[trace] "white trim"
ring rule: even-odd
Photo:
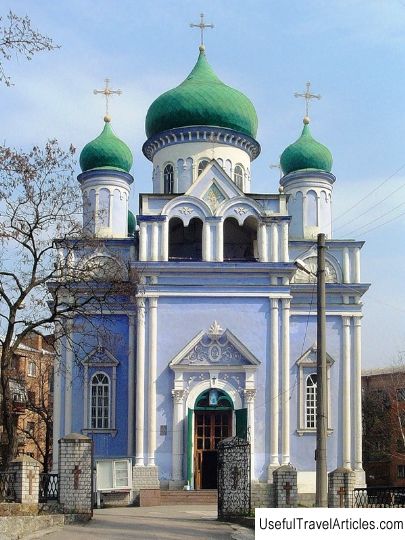
[[[128,420],[127,424],[128,438],[128,453],[131,457],[134,452],[134,424],[135,402],[135,338],[135,315],[128,315]]]
[[[224,391],[230,396],[233,402],[234,406],[234,410],[237,410],[243,408],[243,403],[238,391],[237,392],[236,388],[227,381],[220,379],[215,381],[215,386],[212,385],[212,378],[200,382],[195,385],[189,392],[186,401],[185,406],[185,410],[194,409],[195,402],[198,397],[203,391],[213,388],[213,387]],[[208,371],[207,369],[202,371]]]

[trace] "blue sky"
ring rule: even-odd
[[[111,77],[113,87],[123,89],[123,95],[112,100],[110,110],[114,131],[131,146],[134,156],[134,187],[131,205],[136,212],[139,192],[151,192],[151,166],[140,150],[145,139],[144,120],[148,106],[159,94],[181,82],[192,69],[198,54],[199,32],[188,27],[190,22],[198,22],[201,10],[216,27],[206,32],[207,58],[221,79],[247,94],[256,107],[259,119],[258,139],[263,151],[253,165],[253,191],[258,192],[277,192],[279,174],[268,165],[277,162],[282,150],[297,138],[301,130],[304,104],[293,96],[295,91],[303,91],[307,80],[311,80],[313,92],[322,94],[322,99],[311,106],[312,134],[332,151],[334,158],[333,172],[337,177],[334,194],[335,238],[366,239],[362,260],[362,280],[373,284],[365,300],[363,331],[363,366],[368,367],[390,365],[405,348],[405,295],[403,278],[405,261],[405,198],[405,0],[155,0],[151,2],[136,0],[71,0],[47,1],[14,0],[9,4],[15,13],[30,16],[34,27],[54,38],[61,49],[34,57],[31,62],[14,60],[5,66],[14,83],[12,88],[1,87],[3,139],[8,145],[26,148],[55,137],[64,145],[72,144],[79,149],[101,132],[105,101],[91,91],[102,87],[105,76]],[[378,190],[372,191],[393,174]],[[2,15],[9,8],[3,3]]]

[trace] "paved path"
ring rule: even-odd
[[[226,523],[216,521],[216,507],[212,505],[190,505],[188,506],[170,506],[142,508],[136,507],[114,508],[95,510],[93,519],[86,525],[70,525],[45,535],[42,531],[40,538],[47,540],[111,540],[144,539],[175,540],[191,538],[205,540],[228,540],[232,538],[239,540],[254,539],[253,531]]]

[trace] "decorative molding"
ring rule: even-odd
[[[246,403],[250,404],[254,402],[256,394],[256,390],[250,389],[245,389],[244,392]]]
[[[183,400],[185,396],[185,390],[179,389],[173,389],[171,393],[172,393],[173,398],[176,403],[179,404],[183,403]]]
[[[238,215],[242,215],[246,214],[248,210],[246,209],[248,208],[242,207],[236,207],[235,209],[234,207],[234,212],[238,214]]]
[[[179,209],[179,213],[183,214],[184,215],[188,215],[192,214],[194,210],[190,207],[184,206],[180,208]]]
[[[214,338],[221,336],[224,332],[224,329],[222,329],[218,322],[215,320],[210,327],[208,331],[208,335],[212,336]]]

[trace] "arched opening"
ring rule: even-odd
[[[189,224],[186,228],[180,218],[172,218],[169,223],[169,260],[202,260],[202,236],[203,222],[198,218],[194,218],[190,220]]]
[[[317,409],[316,405],[317,397],[317,373],[312,373],[307,377],[306,382],[306,391],[305,414],[305,420],[306,428],[316,428],[316,415]]]
[[[318,212],[317,195],[315,191],[311,190],[307,192],[306,197],[307,202],[306,206],[307,210],[306,215],[306,226],[318,226]]]
[[[198,175],[200,175],[204,169],[205,169],[209,162],[209,160],[207,159],[203,159],[199,162],[198,169]]]
[[[194,469],[195,473],[194,482],[196,489],[217,489],[217,450],[219,442],[228,437],[232,436],[232,421],[233,405],[232,400],[226,392],[215,388],[211,388],[201,393],[196,400],[194,411],[194,459],[195,465]]]
[[[224,261],[228,260],[252,261],[257,260],[257,220],[249,216],[241,227],[235,218],[227,218],[224,223],[224,230],[223,234],[224,240],[224,246],[223,253]]]
[[[164,169],[164,192],[167,194],[172,194],[174,189],[174,169],[172,164],[167,164]]]
[[[243,190],[243,182],[244,172],[242,166],[238,165],[236,165],[234,169],[234,181],[236,185],[239,189]]]

